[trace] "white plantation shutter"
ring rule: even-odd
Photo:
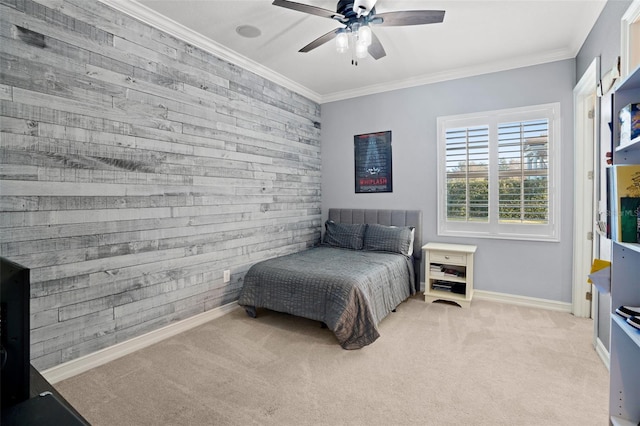
[[[549,207],[548,192],[549,123],[547,119],[522,122],[502,123],[498,125],[498,153],[499,163],[498,167],[499,221],[504,222],[537,223],[548,223],[548,211]]]
[[[474,236],[483,237],[545,240],[557,241],[559,233],[559,167],[560,145],[556,140],[559,136],[560,112],[558,103],[537,106],[438,118],[438,231],[439,235]]]
[[[479,221],[484,222],[488,221],[489,215],[488,185],[489,179],[489,126],[477,126],[473,127],[450,129],[446,129],[446,164],[447,220],[470,221]]]

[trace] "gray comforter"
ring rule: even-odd
[[[322,246],[301,252],[264,261],[253,265],[245,276],[238,303],[246,308],[249,314],[255,314],[255,308],[265,308],[323,322],[333,331],[343,349],[358,349],[375,341],[379,336],[377,325],[388,314],[415,292],[412,258],[399,254],[345,249]]]

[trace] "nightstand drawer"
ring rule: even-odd
[[[440,251],[436,252],[432,251],[429,256],[429,261],[432,263],[453,264],[458,265],[466,265],[466,261],[467,257],[465,253],[447,252]]]

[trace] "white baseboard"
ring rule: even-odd
[[[48,369],[42,372],[43,377],[52,384],[74,376],[141,349],[220,317],[240,307],[237,302],[233,302],[183,320],[168,325],[159,329],[100,350]]]
[[[608,369],[610,369],[610,356],[609,352],[600,339],[601,338],[597,338],[596,341],[595,348],[596,352],[604,364],[607,368]]]
[[[538,298],[501,293],[483,290],[474,289],[473,298],[476,299],[492,301],[505,303],[528,307],[539,308],[556,311],[571,313],[572,311],[572,304],[570,303]]]

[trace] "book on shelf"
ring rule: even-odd
[[[430,275],[433,276],[444,276],[444,273],[442,269],[443,265],[439,264],[432,264],[434,263],[430,264]]]
[[[639,243],[640,228],[640,219],[638,215],[640,208],[640,197],[620,197],[620,241],[624,242]]]
[[[632,103],[627,105],[620,110],[619,117],[620,130],[619,147],[622,148],[631,145],[640,141],[640,103]]]
[[[438,277],[449,277],[464,278],[466,274],[466,268],[461,266],[444,265],[436,264],[431,264],[429,272],[431,276]]]
[[[638,214],[640,207],[640,165],[616,165],[612,166],[610,194],[611,198],[610,206],[611,208],[611,224],[612,236],[614,240],[620,242],[639,243],[639,223]]]
[[[431,287],[433,290],[444,291],[460,294],[465,294],[466,290],[466,283],[451,282],[443,280],[437,280],[432,282]]]
[[[432,287],[433,290],[444,291],[451,292],[452,290],[451,286],[446,286],[435,284],[433,284]]]
[[[445,276],[453,277],[457,277],[461,278],[465,277],[466,272],[465,267],[453,266],[448,266],[448,265],[443,267],[443,271]]]

